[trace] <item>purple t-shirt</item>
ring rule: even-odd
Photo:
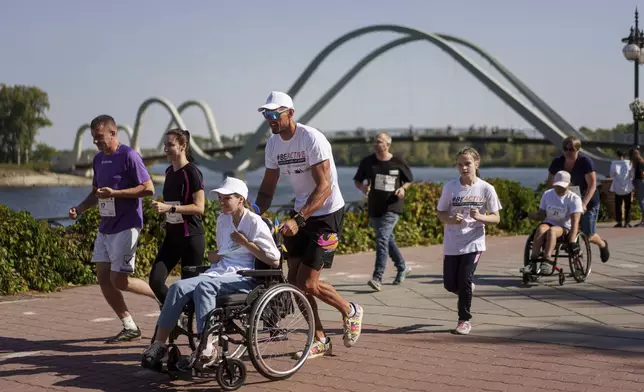
[[[151,179],[139,153],[127,145],[121,144],[114,153],[110,155],[100,152],[95,156],[93,163],[94,174],[93,179],[93,186],[98,188],[107,187],[118,190],[133,188]],[[98,232],[105,234],[114,234],[132,228],[143,228],[142,202],[140,198],[132,199],[114,198],[115,216],[102,216]]]

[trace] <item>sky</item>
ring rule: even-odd
[[[139,106],[150,97],[166,97],[175,107],[188,100],[204,100],[211,108],[221,135],[254,132],[263,119],[257,110],[272,90],[287,91],[320,50],[332,41],[350,31],[374,24],[396,24],[426,32],[456,35],[473,42],[490,53],[575,127],[606,128],[630,121],[629,103],[633,100],[633,64],[623,58],[621,38],[628,36],[637,2],[629,0],[539,0],[449,0],[372,0],[336,1],[283,0],[278,2],[195,0],[103,0],[2,0],[0,23],[0,83],[34,85],[48,92],[51,106],[48,115],[54,126],[40,130],[37,140],[61,149],[71,149],[78,128],[100,114],[111,114],[119,124],[134,125]],[[371,63],[308,123],[324,131],[379,128],[492,126],[533,128],[524,120],[440,49],[425,42],[416,42],[392,50]],[[374,49],[402,35],[380,31],[346,43],[326,60],[294,99],[296,119],[320,98],[349,68]],[[161,106],[151,106],[142,117],[140,136],[142,148],[156,147],[171,117]],[[192,107],[182,115],[190,132],[199,135],[208,135],[204,114]],[[466,49],[458,49],[476,61],[493,76],[500,77],[481,57]],[[83,148],[91,148],[91,139],[88,133],[82,138]]]

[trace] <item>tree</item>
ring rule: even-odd
[[[28,162],[30,153],[39,130],[52,125],[45,112],[50,108],[48,94],[37,87],[20,85],[12,86],[0,84],[0,162],[13,162],[17,163]]]
[[[52,162],[53,157],[57,155],[57,151],[54,147],[50,146],[45,143],[37,143],[32,153],[31,157],[34,162]]]

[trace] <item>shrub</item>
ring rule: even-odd
[[[66,228],[53,228],[35,219],[27,212],[15,212],[0,204],[0,294],[9,294],[28,290],[51,291],[72,284],[96,283],[94,266],[91,262],[94,240],[97,233],[100,218],[96,207],[84,213],[73,225]],[[442,184],[424,182],[413,184],[406,193],[405,209],[394,232],[399,246],[416,246],[442,243],[443,237],[443,227],[438,219],[436,208],[440,197]],[[515,234],[527,234],[536,224],[527,220],[521,222],[514,220],[515,213],[522,209],[534,211],[538,208],[539,196],[534,190],[522,187],[519,183],[502,179],[487,179],[497,191],[502,207],[500,224],[487,229],[488,235]],[[144,224],[138,243],[135,276],[146,280],[164,236],[162,217],[155,213],[151,207],[152,198],[145,198],[143,202]],[[375,246],[374,233],[368,224],[368,215],[365,210],[357,209],[346,213],[338,253],[343,254],[373,250]],[[215,249],[215,236],[218,211],[217,203],[206,200],[206,211],[203,219],[206,232],[206,250]],[[276,213],[267,213],[271,221]],[[278,219],[285,220],[284,215],[278,215]],[[179,273],[178,266],[172,273]]]

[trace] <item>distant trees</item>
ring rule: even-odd
[[[46,112],[50,107],[48,94],[37,87],[20,85],[10,86],[0,83],[0,163],[27,163],[31,157],[35,139],[40,129],[53,125],[47,117]],[[40,157],[51,152],[41,146],[36,149]]]

